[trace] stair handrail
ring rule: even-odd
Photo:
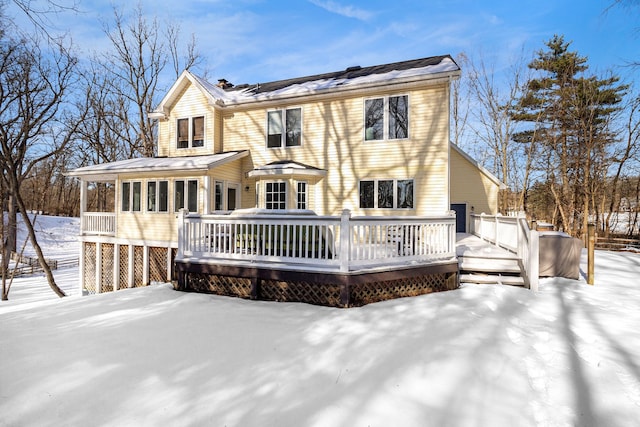
[[[521,213],[516,216],[489,215],[483,214],[471,214],[471,233],[495,246],[514,252],[518,258],[526,287],[534,291],[538,291],[539,273],[539,236],[538,231],[530,229],[525,215]]]

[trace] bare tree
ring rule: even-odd
[[[482,58],[475,62],[469,61],[468,77],[471,97],[475,106],[473,114],[474,120],[470,122],[470,126],[475,136],[488,150],[488,157],[493,164],[487,166],[505,183],[513,190],[523,187],[527,183],[530,163],[527,159],[527,152],[525,143],[519,143],[513,139],[517,123],[511,113],[512,106],[522,94],[525,68],[523,60],[516,61],[507,75],[508,81],[502,86],[496,80],[497,76],[493,68],[489,68]],[[523,208],[510,201],[509,191],[501,191],[499,206],[500,211],[505,212],[509,210]]]
[[[0,167],[3,172],[2,177],[3,185],[10,199],[14,201],[20,213],[32,244],[52,290],[59,296],[64,296],[64,292],[56,285],[54,278],[37,241],[32,223],[28,215],[27,207],[22,196],[22,187],[25,180],[39,164],[51,158],[64,149],[72,138],[79,119],[68,116],[65,110],[65,98],[73,81],[76,61],[64,48],[41,50],[37,42],[25,38],[17,39],[4,36],[0,45]],[[5,282],[9,255],[6,250],[3,256],[3,287],[2,298],[6,300],[8,293]]]
[[[181,62],[178,45],[179,39],[179,27],[169,24],[165,26],[165,34],[161,31],[157,19],[149,19],[145,16],[141,6],[137,7],[129,18],[121,11],[114,8],[114,24],[104,23],[104,30],[111,43],[113,50],[105,53],[101,61],[104,68],[110,76],[109,81],[114,83],[109,89],[127,101],[127,116],[136,118],[126,123],[131,127],[129,144],[134,147],[142,156],[151,157],[155,154],[155,122],[147,116],[156,104],[160,78],[169,60],[173,60],[173,67],[177,77],[181,66],[188,68],[193,66],[201,60],[195,48],[195,40],[192,36]]]

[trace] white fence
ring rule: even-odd
[[[81,233],[85,235],[89,234],[96,235],[115,235],[116,229],[116,214],[111,212],[110,213],[98,212],[84,212],[81,217]]]
[[[352,271],[376,266],[420,264],[455,259],[455,216],[427,217],[352,217],[347,209],[341,216],[296,215],[283,213],[274,214],[224,215],[201,215],[182,212],[178,232],[179,246],[177,259],[218,262],[222,261],[279,264],[282,268],[316,270]]]
[[[539,273],[539,237],[538,232],[529,228],[526,218],[522,215],[518,216],[511,216],[476,214],[471,214],[471,228],[472,233],[484,240],[515,253],[521,261],[526,277],[524,278],[527,282],[530,289],[537,291],[538,287]]]

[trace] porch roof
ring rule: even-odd
[[[249,150],[243,150],[241,151],[232,151],[210,155],[196,156],[172,157],[136,158],[78,168],[65,173],[64,175],[78,177],[83,179],[102,180],[115,180],[119,174],[128,173],[155,172],[205,172],[219,166],[242,158],[248,156]]]

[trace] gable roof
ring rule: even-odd
[[[452,148],[475,167],[483,174],[498,186],[502,190],[509,187],[488,170],[482,166],[468,154],[463,150],[459,146],[452,142],[450,142],[450,147]]]
[[[443,78],[454,78],[459,76],[461,70],[450,55],[443,55],[366,67],[354,66],[340,71],[249,85],[245,84],[224,89],[186,70],[180,76],[155,110],[149,115],[153,118],[162,118],[166,116],[170,107],[187,84],[192,84],[200,90],[214,107],[234,106],[258,102],[282,99],[363,88],[421,81]]]

